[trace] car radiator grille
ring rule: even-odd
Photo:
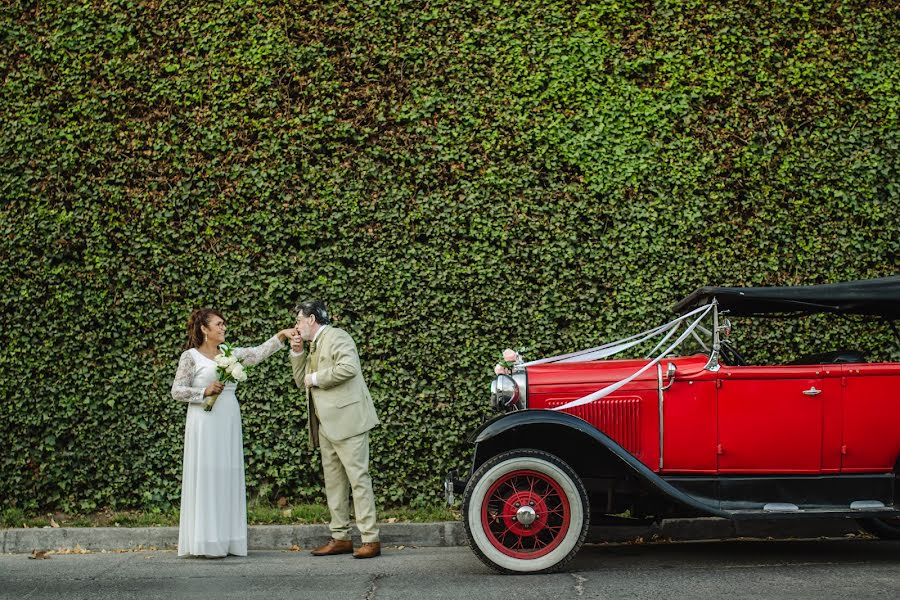
[[[641,399],[637,397],[619,397],[617,398],[607,398],[569,409],[563,411],[588,422],[611,438],[631,454],[635,456],[640,456],[642,452],[641,433]],[[570,399],[556,401],[551,399],[547,403],[548,409],[563,405]]]

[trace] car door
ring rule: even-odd
[[[753,366],[737,367],[723,366],[719,372],[717,381],[718,433],[718,472],[723,473],[785,473],[808,474],[820,473],[822,467],[823,409],[826,394],[821,366]]]
[[[883,363],[841,364],[842,388],[844,393],[843,410],[844,435],[841,450],[841,471],[846,472],[890,472],[900,457],[900,365]]]

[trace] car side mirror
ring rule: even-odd
[[[729,319],[725,318],[722,325],[719,328],[720,333],[725,337],[730,337],[732,330],[732,325]]]

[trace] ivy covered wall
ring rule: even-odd
[[[234,0],[51,0],[4,2],[0,10],[0,449],[0,506],[76,511],[177,505],[185,407],[169,396],[188,314],[196,306],[218,306],[229,320],[229,341],[254,345],[293,321],[292,306],[304,298],[322,298],[356,340],[383,425],[372,433],[373,475],[381,504],[437,502],[447,468],[466,468],[470,456],[465,437],[487,414],[491,367],[503,346],[527,346],[531,358],[579,349],[664,322],[673,303],[699,285],[810,284],[895,274],[900,246],[900,100],[900,12],[895,1],[750,0],[746,1]],[[263,364],[240,389],[249,493],[267,499],[317,500],[322,497],[318,458],[307,450],[302,394],[292,385],[285,351]],[[762,362],[851,344],[874,358],[900,360],[896,338],[879,325],[823,319],[736,324],[742,351]]]

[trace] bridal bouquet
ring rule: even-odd
[[[233,347],[227,343],[219,344],[220,353],[214,359],[217,366],[216,372],[218,379],[224,383],[233,382],[242,382],[246,380],[249,368],[244,366],[233,353]],[[204,411],[211,411],[219,395],[217,394],[208,398],[204,404]]]

